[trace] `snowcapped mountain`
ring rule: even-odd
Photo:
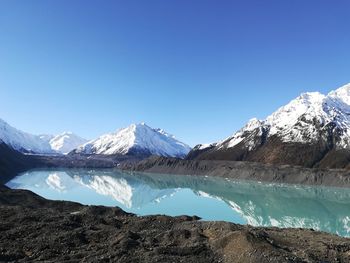
[[[253,161],[276,164],[285,164],[300,165],[310,167],[345,167],[350,161],[350,84],[348,84],[326,95],[316,92],[304,93],[286,105],[280,108],[269,116],[264,120],[252,119],[241,129],[225,140],[207,146],[203,145],[198,145],[192,150],[188,156],[189,159],[210,159],[233,160],[242,160]]]
[[[185,157],[190,150],[189,146],[175,139],[175,137],[160,129],[154,129],[143,123],[139,124],[133,124],[126,128],[120,130],[115,133],[106,134],[95,140],[88,141],[70,132],[65,132],[56,136],[48,134],[38,135],[33,135],[19,130],[11,126],[4,121],[0,119],[0,140],[15,150],[26,153],[52,154],[57,153],[67,154],[72,151],[84,154],[107,154],[138,155],[147,156],[152,154],[156,155],[174,157]]]
[[[54,153],[49,143],[38,136],[23,132],[11,126],[4,121],[0,119],[0,140],[9,146],[18,151],[30,153]]]
[[[61,134],[56,136],[47,134],[41,135],[33,135],[19,130],[11,126],[7,123],[0,119],[0,140],[12,148],[18,151],[25,153],[49,154],[60,153],[67,153],[71,151],[80,145],[88,141],[70,132],[65,132]]]
[[[87,142],[88,140],[82,138],[71,132],[64,132],[64,133],[54,136],[48,136],[46,135],[45,139],[48,140],[49,144],[50,144],[52,149],[60,153],[66,154],[73,150],[79,146]],[[45,135],[42,135],[41,138],[44,138]]]
[[[88,154],[105,154],[109,155],[111,154],[134,155],[156,155],[172,157],[184,157],[190,150],[189,146],[179,141],[173,136],[160,129],[154,129],[143,123],[138,124],[133,124],[116,132],[103,135],[97,139],[90,141],[74,150],[75,153]]]

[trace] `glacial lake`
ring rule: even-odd
[[[319,187],[273,184],[267,184],[255,182],[237,181],[214,177],[179,176],[173,175],[125,172],[109,169],[90,170],[86,169],[66,169],[64,170],[32,170],[19,175],[7,183],[10,188],[19,189],[28,189],[48,199],[57,200],[67,200],[89,205],[119,206],[126,211],[140,215],[163,214],[174,216],[179,215],[196,215],[205,220],[214,220],[225,221],[256,226],[268,226],[302,228],[311,228],[350,237],[350,189],[327,187]]]

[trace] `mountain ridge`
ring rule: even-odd
[[[79,146],[89,141],[77,135],[72,132],[64,132],[62,133],[52,137],[49,141],[50,144],[53,150],[54,150],[61,153],[66,154],[73,150]]]
[[[0,139],[6,144],[12,148],[20,152],[27,153],[54,153],[54,152],[48,142],[45,141],[37,135],[33,135],[19,130],[13,127],[6,122],[0,118]]]
[[[74,150],[73,153],[84,154],[102,154],[109,155],[113,154],[132,155],[143,155],[147,156],[152,155],[156,155],[181,158],[187,155],[191,148],[187,145],[179,141],[172,135],[161,129],[154,129],[144,123],[137,124],[132,124],[125,128],[120,129],[115,132],[105,134],[94,140],[92,140]]]
[[[82,138],[71,132],[64,132],[60,134],[56,135],[47,134],[35,135],[22,131],[12,126],[0,118],[0,140],[7,145],[15,150],[23,153],[32,154],[64,154],[69,152],[78,146],[87,141],[87,140]]]
[[[350,83],[324,95],[318,92],[311,92],[303,93],[286,105],[281,107],[263,120],[252,119],[242,128],[224,140],[208,145],[196,145],[186,159],[226,160],[262,162],[272,164],[286,164],[312,167],[344,168],[350,163]]]

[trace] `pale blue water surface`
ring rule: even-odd
[[[58,170],[32,170],[19,175],[7,183],[10,188],[28,189],[48,199],[74,201],[90,205],[118,206],[126,211],[135,213],[139,215],[162,214],[171,215],[196,215],[205,220],[220,220],[257,226],[268,226],[306,228],[311,228],[344,236],[350,236],[350,189],[343,188],[303,186],[259,183],[258,182],[234,181],[217,177],[182,176],[161,174],[137,173],[126,172],[110,169],[91,170],[87,169],[62,169]]]

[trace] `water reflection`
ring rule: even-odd
[[[160,174],[127,173],[113,170],[41,170],[27,172],[16,177],[6,184],[10,187],[31,190],[49,199],[59,199],[76,201],[87,204],[106,205],[117,205],[128,211],[143,215],[157,213],[173,215],[186,214],[196,214],[204,219],[213,220],[224,220],[239,223],[246,223],[256,226],[269,226],[310,228],[339,234],[345,236],[350,236],[350,190],[338,188],[293,186],[289,185],[263,184],[252,182],[235,182],[220,178],[187,176],[179,176]]]

